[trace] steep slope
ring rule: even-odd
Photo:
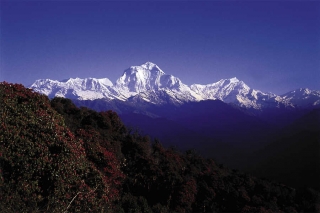
[[[180,79],[171,75],[167,75],[155,64],[151,62],[147,62],[139,66],[133,66],[128,69],[124,71],[123,75],[118,79],[115,85],[116,89],[127,98],[138,96],[144,100],[150,102],[157,104],[172,102],[173,103],[181,103],[189,101],[196,101],[200,100],[200,96],[196,95],[188,86],[182,83]]]
[[[86,212],[100,212],[111,207],[111,203],[118,197],[118,187],[123,176],[118,166],[118,162],[115,155],[101,146],[91,142],[94,131],[86,129],[79,129],[77,135],[65,125],[65,120],[51,106],[48,97],[37,93],[20,85],[2,82],[0,86],[0,181],[0,212],[73,212],[77,211]],[[90,155],[90,150],[95,150],[95,153]],[[99,156],[100,162],[94,159]]]
[[[128,69],[124,71],[123,75],[118,79],[115,86],[125,94],[127,93],[129,98],[131,96],[130,93],[133,93],[134,95],[138,93],[145,92],[149,90],[157,90],[161,87],[165,87],[168,85],[163,85],[159,82],[161,82],[161,77],[165,75],[165,73],[156,65],[150,62],[146,62],[148,63],[143,64],[140,66],[133,66]],[[174,83],[173,81],[171,86],[174,86],[175,82]],[[179,79],[174,79],[177,80]]]

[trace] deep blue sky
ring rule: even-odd
[[[2,0],[0,4],[1,14],[1,49],[0,80],[28,85],[41,78],[47,78],[60,80],[72,77],[107,77],[113,82],[122,75],[123,71],[132,65],[139,65],[147,61],[154,62],[168,74],[175,75],[188,85],[195,83],[206,84],[215,82],[223,78],[237,77],[253,88],[266,92],[272,92],[279,94],[302,87],[320,90],[320,2],[314,1],[198,1],[161,1],[157,2],[139,1],[117,2],[94,1],[8,1]]]

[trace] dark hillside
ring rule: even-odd
[[[0,125],[0,212],[315,212],[320,210],[320,193],[312,189],[298,190],[278,183],[272,182],[226,168],[213,160],[204,158],[191,150],[181,153],[171,148],[164,148],[159,141],[152,141],[147,137],[125,128],[117,114],[111,111],[98,112],[84,108],[78,108],[69,100],[61,98],[56,98],[50,101],[46,96],[38,94],[20,85],[15,85],[2,82],[0,86]]]
[[[119,181],[124,177],[119,169],[119,165],[113,153],[95,144],[96,154],[94,159],[88,153],[88,142],[75,135],[65,124],[64,118],[51,108],[49,98],[25,88],[21,85],[4,83],[0,83],[0,119],[1,123],[0,134],[0,212],[61,212],[68,211],[73,212],[78,211],[87,212],[91,211],[98,212],[111,207],[111,202],[118,198]],[[95,132],[90,136],[90,130],[78,129],[78,134],[93,141]]]
[[[252,157],[256,163],[255,165],[248,170],[259,176],[267,177],[274,180],[280,181],[295,187],[312,187],[320,190],[320,113],[320,109],[314,109],[285,128],[277,135],[277,140],[259,151]]]
[[[166,147],[173,146],[181,150],[188,148],[193,148],[200,152],[203,156],[214,158],[234,168],[241,168],[245,167],[241,158],[237,158],[238,154],[246,155],[252,153],[260,148],[265,146],[270,140],[271,133],[275,132],[275,128],[257,117],[249,113],[217,100],[211,101],[192,102],[177,106],[167,105],[150,107],[148,112],[160,116],[155,118],[139,113],[126,113],[120,115],[124,123],[138,129],[144,133],[154,137],[159,138]]]

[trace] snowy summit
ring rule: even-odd
[[[274,94],[262,92],[258,90],[252,89],[242,81],[235,77],[228,79],[222,79],[219,81],[208,85],[194,84],[190,86],[185,84],[178,78],[172,75],[167,74],[155,64],[151,62],[147,62],[139,66],[132,66],[124,71],[121,77],[114,84],[107,78],[100,79],[92,78],[87,78],[83,79],[77,78],[72,78],[62,81],[43,79],[37,80],[29,87],[36,91],[47,95],[51,98],[58,96],[72,99],[85,100],[105,99],[107,101],[115,99],[123,101],[128,101],[135,97],[154,104],[162,104],[166,103],[181,104],[185,102],[217,99],[227,103],[231,103],[242,107],[258,109],[273,107],[302,107],[305,105],[320,105],[320,92],[303,89],[293,91],[280,96]]]

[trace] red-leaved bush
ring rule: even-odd
[[[90,212],[95,212],[110,208],[110,202],[118,197],[118,187],[123,176],[119,169],[117,161],[113,154],[105,149],[101,149],[101,169],[96,164],[88,159],[83,139],[74,135],[65,125],[63,119],[56,111],[52,109],[48,98],[20,85],[3,82],[0,86],[0,176],[0,212],[32,212],[36,211],[55,212],[73,211]],[[88,135],[83,138],[87,141],[94,141],[94,135]]]
[[[45,95],[41,95],[18,84],[10,84],[3,81],[0,85],[0,212],[153,212],[320,212],[320,193],[312,188],[300,191],[284,185],[253,177],[253,176],[229,169],[211,159],[205,159],[192,150],[182,153],[174,148],[165,148],[156,139],[152,142],[149,137],[143,136],[136,131],[127,130],[116,113],[111,111],[97,112],[84,107],[77,108],[71,100],[60,98],[48,99]]]

